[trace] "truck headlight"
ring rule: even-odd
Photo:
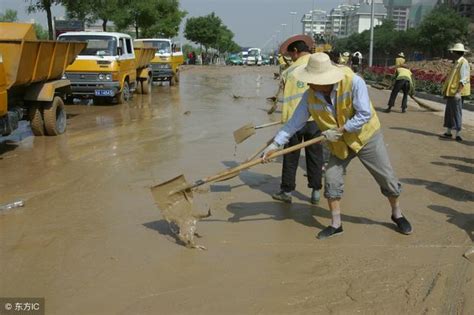
[[[112,78],[111,74],[106,74],[105,78],[107,81],[111,81],[112,79]]]
[[[103,74],[99,74],[98,77],[99,80],[104,80],[105,79],[105,75]]]
[[[98,80],[101,81],[111,81],[112,79],[112,75],[108,73],[100,73],[98,76]]]

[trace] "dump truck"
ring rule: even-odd
[[[135,42],[138,47],[152,47],[157,50],[154,57],[151,61],[151,65],[153,73],[153,81],[168,81],[171,86],[176,85],[179,81],[179,68],[184,62],[184,57],[179,43],[174,43],[171,39],[156,38],[152,39],[136,39]]]
[[[59,41],[79,41],[87,43],[87,47],[80,52],[74,63],[67,67],[64,76],[71,81],[71,91],[68,102],[75,98],[93,98],[95,103],[116,103],[121,104],[129,100],[134,92],[146,94],[150,93],[152,80],[152,71],[150,63],[155,54],[156,48],[135,47],[131,37],[127,34],[111,32],[66,32],[57,37]]]
[[[17,128],[20,120],[29,119],[34,136],[41,136],[45,135],[54,136],[64,133],[66,129],[66,112],[63,100],[70,90],[70,81],[61,78],[66,67],[73,62],[79,52],[85,47],[85,43],[75,42],[41,41],[37,39],[33,24],[21,23],[0,23],[0,136],[10,135]]]

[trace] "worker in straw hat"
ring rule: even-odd
[[[293,61],[290,67],[282,73],[283,95],[283,100],[281,122],[285,123],[291,118],[301,99],[308,87],[305,83],[298,80],[294,77],[293,72],[299,65],[306,65],[310,56],[310,51],[314,44],[312,37],[305,35],[297,35],[289,38],[281,45],[280,51],[283,56],[288,55]],[[313,204],[318,204],[320,200],[320,192],[322,184],[323,148],[320,143],[316,143],[305,148],[306,166],[308,187],[312,189],[310,201]],[[292,203],[292,193],[296,187],[296,175],[299,162],[300,150],[296,151],[283,156],[282,177],[280,191],[273,194],[271,198],[287,203]],[[288,140],[287,147],[292,146],[319,136],[321,133],[317,125],[311,117],[303,127],[290,138]]]
[[[346,72],[331,63],[328,55],[324,53],[316,53],[311,55],[307,65],[303,65],[294,70],[294,76],[299,80],[308,84],[310,88],[306,91],[292,117],[280,130],[276,135],[273,142],[264,151],[262,155],[264,161],[268,162],[267,156],[275,151],[281,149],[296,132],[303,127],[310,116],[314,119],[328,142],[331,154],[325,176],[325,188],[324,195],[327,199],[332,215],[332,220],[330,225],[318,233],[317,238],[324,239],[343,233],[340,202],[343,194],[344,186],[343,172],[353,158],[357,157],[368,170],[377,182],[382,192],[388,199],[392,210],[391,219],[397,226],[400,232],[404,234],[412,234],[411,224],[403,215],[399,203],[399,196],[401,192],[401,186],[392,168],[380,128],[380,122],[368,96],[368,89],[363,79],[357,75]]]
[[[455,140],[460,142],[464,139],[461,138],[462,116],[463,97],[469,96],[471,91],[470,82],[470,67],[468,61],[464,57],[464,53],[468,51],[462,43],[457,43],[449,50],[452,52],[454,63],[449,75],[446,78],[443,88],[443,95],[447,100],[444,118],[444,125],[447,129],[445,133],[439,137],[443,138],[452,139],[452,130],[454,129],[456,132]]]
[[[397,56],[395,60],[395,67],[398,67],[404,64],[405,64],[405,56],[403,52],[400,52]]]

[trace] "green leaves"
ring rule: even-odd
[[[200,17],[194,17],[187,19],[187,20],[184,32],[186,39],[202,45],[207,48],[214,48],[220,52],[234,52],[240,50],[240,48],[233,40],[234,34],[223,24],[221,19],[212,12],[211,14]]]

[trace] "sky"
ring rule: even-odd
[[[181,26],[180,39],[184,41],[182,33],[186,18],[206,15],[213,12],[222,19],[223,23],[235,34],[234,41],[242,47],[259,47],[264,49],[276,45],[277,41],[282,41],[293,34],[301,33],[302,26],[300,21],[304,13],[308,13],[312,8],[317,9],[328,11],[342,3],[347,3],[349,0],[180,0],[180,8],[188,12]],[[46,13],[27,14],[26,10],[27,2],[23,0],[0,0],[0,12],[10,9],[17,10],[20,21],[29,21],[33,19],[46,27]],[[53,7],[53,15],[59,18],[64,17],[64,9],[60,7]],[[289,14],[296,11],[296,15]],[[353,4],[358,1],[352,0]]]

